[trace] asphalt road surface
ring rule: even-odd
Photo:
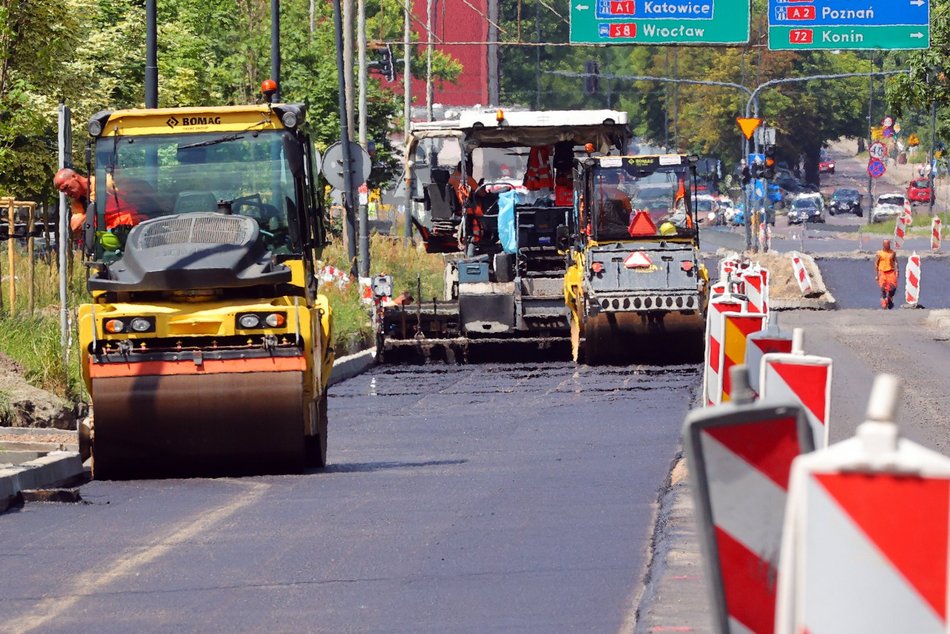
[[[842,259],[819,258],[817,261],[821,269],[824,282],[836,299],[839,308],[855,308],[880,309],[880,293],[875,280],[873,259]],[[918,304],[922,307],[932,309],[943,309],[950,308],[950,257],[928,257],[924,254],[921,260],[920,295]],[[899,307],[904,303],[907,257],[898,257],[900,271],[898,287],[895,297],[895,306]]]
[[[0,516],[0,621],[3,632],[260,631],[301,632],[632,632],[648,554],[656,501],[677,450],[681,425],[700,379],[699,366],[578,369],[565,363],[544,365],[381,367],[330,389],[330,468],[301,476],[90,483],[81,487],[83,504],[31,503]]]

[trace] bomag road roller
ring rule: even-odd
[[[525,355],[566,356],[570,320],[563,301],[563,279],[566,268],[566,242],[558,240],[558,235],[569,236],[573,214],[573,165],[576,158],[593,152],[623,154],[630,137],[626,113],[612,110],[535,111],[477,110],[460,113],[458,119],[413,124],[406,146],[407,178],[416,184],[414,222],[429,253],[445,253],[445,293],[441,301],[415,296],[416,304],[387,308],[380,323],[382,356],[386,361],[424,359],[486,360],[523,359]]]
[[[318,174],[301,104],[266,103],[248,106],[102,111],[90,119],[92,194],[83,229],[91,300],[79,308],[78,325],[83,377],[92,399],[93,417],[80,432],[82,451],[93,456],[93,476],[99,479],[285,473],[325,464],[327,436],[327,383],[333,360],[329,303],[318,291],[313,266],[325,243],[322,202],[315,192]]]
[[[570,251],[571,263],[564,279],[564,295],[571,319],[572,354],[575,361],[591,364],[609,363],[694,361],[702,358],[708,275],[699,257],[699,232],[696,209],[696,158],[679,155],[596,157],[577,162],[576,227]]]

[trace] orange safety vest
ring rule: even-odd
[[[550,148],[546,146],[531,147],[529,153],[527,168],[523,184],[526,189],[533,191],[545,188],[549,189],[554,187],[554,181],[550,167]]]
[[[896,270],[896,252],[890,251],[879,250],[876,255],[876,265],[878,273],[888,272]]]

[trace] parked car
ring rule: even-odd
[[[890,218],[894,218],[903,213],[905,204],[907,200],[903,194],[895,192],[880,195],[871,211],[870,218],[871,222],[881,222]]]
[[[697,217],[700,224],[707,225],[717,225],[722,224],[723,220],[720,214],[720,207],[717,199],[707,194],[700,194],[695,197],[695,202],[697,209]]]
[[[723,223],[728,224],[732,224],[733,219],[738,211],[734,203],[731,199],[723,197],[718,200],[720,211],[720,215]]]
[[[789,224],[799,224],[807,222],[817,223],[821,223],[825,222],[821,204],[816,196],[807,195],[796,197],[793,201],[787,216]]]
[[[912,204],[921,203],[929,203],[935,200],[933,191],[928,178],[919,178],[911,181],[908,186],[906,196]]]
[[[829,214],[833,216],[842,213],[852,213],[860,217],[863,216],[862,199],[862,195],[858,190],[850,188],[839,188],[834,191],[831,197],[828,207]]]
[[[824,173],[835,174],[835,162],[828,159],[819,161],[818,167],[818,174]]]

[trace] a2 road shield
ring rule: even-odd
[[[792,335],[781,330],[775,324],[771,324],[766,329],[749,335],[746,342],[745,363],[748,369],[750,386],[757,395],[761,392],[759,383],[761,370],[761,364],[763,356],[770,353],[790,353],[792,349]]]
[[[745,312],[741,313],[723,313],[723,319],[722,344],[719,348],[720,403],[729,401],[732,389],[730,375],[731,368],[744,363],[746,355],[747,343],[749,336],[762,330],[767,322],[767,315],[760,313]]]
[[[779,555],[790,468],[794,458],[815,448],[810,427],[797,403],[760,402],[739,404],[729,403],[715,407],[695,410],[687,416],[684,428],[684,440],[697,513],[708,584],[712,592],[716,630],[721,634],[768,633],[773,631]]]

